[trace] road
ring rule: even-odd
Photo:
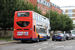
[[[2,45],[0,45],[0,50],[75,50],[75,40],[71,40],[61,41],[52,41],[51,39],[47,41],[42,41],[38,43],[36,42],[28,42],[24,43],[18,42],[10,44]]]

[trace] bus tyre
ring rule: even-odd
[[[36,41],[39,42],[40,42],[39,37],[38,37]]]

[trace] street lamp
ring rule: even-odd
[[[49,12],[49,22],[50,20],[50,10]],[[50,27],[51,27],[51,26],[50,25]]]

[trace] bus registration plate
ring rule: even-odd
[[[17,36],[22,36],[23,35],[28,36],[28,32],[17,32]]]

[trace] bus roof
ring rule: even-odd
[[[20,11],[15,11],[16,13],[19,12],[32,12],[41,16],[45,19],[50,20],[48,18],[43,16],[44,15],[40,15],[40,14],[33,11],[27,10],[22,10]]]
[[[33,11],[28,11],[30,10],[26,11],[28,10],[23,11],[25,10],[21,11],[14,11],[17,12],[35,12]]]

